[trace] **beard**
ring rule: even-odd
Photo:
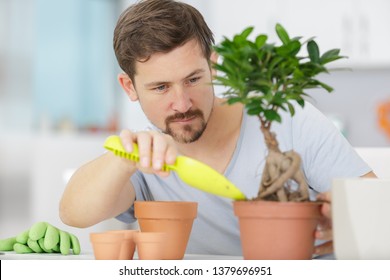
[[[177,113],[173,115],[166,118],[165,123],[166,130],[163,132],[173,137],[174,140],[180,143],[191,143],[197,141],[201,137],[207,126],[207,122],[205,120],[204,115],[202,111],[198,109],[194,110],[190,110],[184,113]],[[184,125],[181,131],[176,130],[175,131],[171,125],[172,121],[173,122],[187,119],[196,118],[201,122],[198,124],[189,125]]]

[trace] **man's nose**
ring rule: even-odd
[[[178,112],[179,112],[183,113],[188,111],[192,106],[192,102],[189,95],[185,90],[183,87],[180,87],[176,88],[173,96],[172,105],[172,109]]]

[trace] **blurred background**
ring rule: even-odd
[[[0,239],[15,235],[28,228],[35,222],[43,220],[75,233],[81,237],[83,248],[89,248],[88,231],[126,227],[113,219],[89,229],[82,230],[65,227],[58,218],[58,203],[67,181],[76,168],[104,152],[102,145],[106,137],[125,128],[141,129],[148,125],[138,104],[130,102],[115,80],[120,70],[117,65],[112,47],[112,34],[118,17],[124,9],[135,1],[111,0],[0,0]],[[226,36],[240,32],[248,25],[255,26],[255,34],[266,33],[276,42],[274,27],[276,22],[282,23],[292,37],[299,35],[310,37],[315,36],[322,51],[339,47],[342,53],[350,58],[334,64],[334,68],[349,68],[326,75],[320,78],[333,87],[335,92],[313,91],[310,101],[334,122],[354,147],[373,148],[389,147],[390,137],[379,124],[378,108],[390,102],[390,31],[390,1],[386,0],[239,0],[193,0],[188,2],[200,10],[213,31],[217,42]]]

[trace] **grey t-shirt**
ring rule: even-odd
[[[296,112],[293,118],[286,112],[281,112],[282,122],[273,124],[272,131],[276,133],[281,151],[294,150],[299,153],[302,159],[302,168],[309,185],[311,198],[314,199],[317,193],[326,191],[330,189],[332,178],[341,177],[359,177],[372,170],[358,155],[333,124],[311,104],[307,102],[303,110],[299,105],[295,106]],[[201,254],[232,255],[242,255],[239,234],[238,221],[233,212],[232,200],[204,192],[189,186],[182,182],[174,171],[166,179],[137,171],[131,178],[132,183],[135,189],[137,200],[163,200],[194,201],[198,202],[198,216],[195,220],[186,253]],[[258,191],[267,152],[258,118],[243,113],[240,135],[232,158],[224,174],[231,181],[249,198],[255,197]],[[130,223],[135,221],[133,207],[116,217],[123,222]]]

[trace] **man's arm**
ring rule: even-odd
[[[71,178],[65,190],[60,203],[60,217],[63,222],[68,225],[82,228],[91,226],[109,218],[114,217],[128,209],[132,204],[135,198],[135,194],[134,189],[129,179],[136,170],[136,166],[127,160],[117,157],[112,152],[108,152],[98,158],[84,165],[77,170]]]
[[[129,160],[116,156],[111,151],[79,168],[71,178],[65,190],[60,203],[60,218],[66,224],[76,227],[88,227],[107,219],[112,218],[122,213],[132,206],[135,199],[135,192],[130,179],[137,169],[145,173],[152,173],[162,176],[168,176],[170,173],[162,170],[164,164],[174,164],[178,152],[176,144],[170,136],[153,131],[146,131],[134,132],[127,130],[123,130],[120,135],[122,144],[130,153],[134,143],[138,143],[138,150],[140,161],[139,163],[135,163]]]
[[[377,178],[376,174],[372,171],[368,173],[360,177],[363,178]]]

